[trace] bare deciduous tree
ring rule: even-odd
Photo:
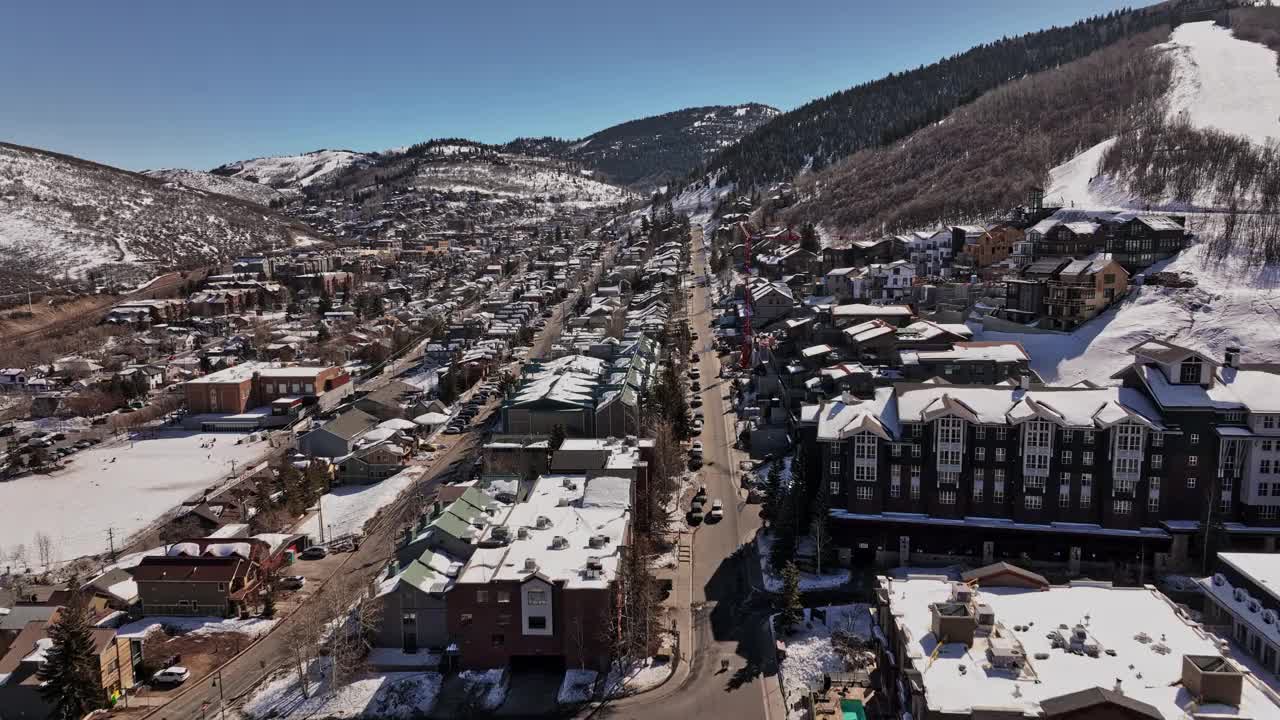
[[[35,536],[35,545],[40,563],[46,572],[55,560],[54,555],[54,544],[52,538],[47,534],[43,532],[37,532]]]

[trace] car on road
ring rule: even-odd
[[[689,376],[693,379],[700,379],[700,368],[694,367],[689,369]]]
[[[692,443],[690,450],[690,453],[698,456],[702,456],[704,449],[704,445],[701,440],[697,440]]]
[[[690,407],[695,408],[699,408],[703,405],[701,398],[694,396],[690,401]]]
[[[307,548],[302,552],[300,558],[308,560],[316,560],[326,558],[329,552],[322,546],[314,545]]]
[[[693,392],[700,392],[701,388],[700,382],[696,379],[691,381],[690,387]]]
[[[282,588],[292,590],[297,590],[303,588],[306,581],[305,577],[298,575],[292,575],[290,576],[284,576],[279,579],[279,586]]]
[[[691,511],[688,516],[688,522],[692,525],[701,524],[704,519],[704,515],[700,505],[696,505]]]
[[[454,435],[459,434],[463,432],[463,428],[459,425],[454,424],[446,427],[445,434],[450,435]]]
[[[702,418],[695,417],[691,422],[690,429],[693,433],[698,434],[702,432],[704,427],[704,422]]]
[[[177,685],[182,683],[189,679],[191,673],[188,668],[181,666],[172,666],[157,673],[152,679],[152,684],[165,685]]]
[[[717,499],[712,502],[712,507],[710,512],[705,518],[710,522],[717,522],[723,519],[723,502],[719,499]]]

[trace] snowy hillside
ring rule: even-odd
[[[163,181],[179,183],[193,189],[225,195],[265,206],[282,203],[302,195],[298,191],[290,189],[278,190],[272,187],[236,177],[221,176],[206,172],[181,169],[146,170],[144,174]]]
[[[1277,69],[1277,53],[1263,45],[1238,39],[1229,30],[1208,22],[1182,24],[1173,33],[1169,42],[1156,46],[1153,50],[1168,54],[1173,63],[1173,81],[1165,100],[1170,120],[1183,120],[1200,129],[1213,129],[1244,137],[1261,146],[1280,137],[1280,73]],[[1207,197],[1193,207],[1164,198],[1145,198],[1129,190],[1124,182],[1098,173],[1104,153],[1117,141],[1111,137],[1050,171],[1046,196],[1048,201],[1078,208],[1101,209],[1115,208],[1189,210],[1210,209],[1211,199]]]
[[[365,167],[373,163],[372,155],[346,150],[331,150],[323,149],[299,155],[267,157],[228,163],[212,170],[213,174],[259,183],[275,188],[303,188],[332,178],[334,174],[353,166]]]
[[[582,207],[613,205],[632,197],[631,193],[617,186],[598,181],[566,168],[561,167],[559,163],[542,158],[502,154],[490,160],[427,163],[420,166],[413,182],[420,189],[431,189],[449,192],[477,192],[496,197],[544,197],[553,202]]]
[[[1033,367],[1047,382],[1069,384],[1086,379],[1099,383],[1130,363],[1126,349],[1150,337],[1168,340],[1220,358],[1225,347],[1235,345],[1244,349],[1244,362],[1280,362],[1280,269],[1270,267],[1259,269],[1236,261],[1217,266],[1204,264],[1204,246],[1195,246],[1170,261],[1153,266],[1148,273],[1160,270],[1188,275],[1196,280],[1196,287],[1183,289],[1153,286],[1136,287],[1127,299],[1070,334],[1047,334],[978,332],[979,340],[1017,340],[1031,355]]]
[[[156,263],[166,269],[206,264],[270,246],[287,246],[310,231],[258,205],[66,156],[0,143],[0,270],[58,276],[81,277],[92,268],[115,264]]]

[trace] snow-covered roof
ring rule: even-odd
[[[1222,410],[1245,409],[1257,413],[1280,413],[1280,374],[1266,371],[1225,367],[1218,369],[1213,383],[1207,387],[1196,384],[1180,384],[1170,383],[1162,370],[1155,365],[1143,365],[1138,368],[1138,375],[1162,407],[1186,407],[1209,408]]]
[[[903,362],[907,362],[909,356],[914,360],[925,362],[969,362],[986,361],[1008,363],[1022,361],[1030,362],[1030,358],[1019,343],[1011,341],[990,341],[986,342],[955,342],[950,350],[902,352]]]
[[[1220,562],[1232,568],[1257,585],[1268,590],[1276,599],[1280,601],[1280,555],[1268,553],[1221,552],[1216,556]]]
[[[1092,429],[1104,428],[1126,420],[1156,428],[1160,428],[1160,415],[1143,394],[1136,390],[1119,387],[1087,388],[1040,388],[1028,391],[1008,386],[982,386],[911,384],[898,384],[895,388],[898,415],[902,422],[927,422],[941,415],[947,408],[964,407],[974,416],[972,422],[984,424],[1015,424],[1033,418],[1049,420],[1061,426]]]
[[[493,524],[505,526],[509,542],[497,547],[477,547],[459,578],[461,583],[485,583],[493,581],[523,581],[534,573],[550,581],[563,581],[569,588],[604,588],[616,577],[620,546],[624,541],[630,518],[629,502],[619,507],[617,500],[624,482],[629,496],[630,481],[620,478],[607,478],[601,492],[588,491],[590,481],[583,475],[542,475],[525,501],[509,507],[505,516],[497,518]],[[588,564],[597,565],[597,573],[588,572]],[[492,526],[486,532],[487,537],[493,538]],[[588,502],[588,495],[596,496]]]
[[[1034,717],[1041,714],[1040,702],[1092,688],[1119,689],[1124,695],[1154,707],[1167,719],[1182,718],[1192,698],[1181,683],[1183,655],[1219,655],[1218,640],[1181,615],[1171,601],[1151,587],[1118,588],[1087,582],[1043,590],[1006,587],[977,588],[973,602],[991,607],[1002,639],[1027,659],[1027,670],[998,672],[988,669],[987,650],[992,640],[979,636],[971,647],[952,642],[936,653],[937,639],[932,632],[932,604],[950,602],[953,583],[939,576],[909,576],[905,579],[880,578],[882,587],[887,587],[893,615],[901,630],[907,656],[920,673],[928,708],[941,714],[970,714],[975,706],[1015,710]],[[1196,714],[1256,718],[1280,716],[1279,707],[1249,674],[1245,679],[1240,708],[1202,703]],[[1104,650],[1095,657],[1053,647],[1049,635],[1082,625],[1089,638]]]

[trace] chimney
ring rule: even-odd
[[[1238,368],[1239,366],[1241,352],[1241,348],[1237,346],[1229,346],[1225,348],[1224,357],[1224,366],[1231,368]]]
[[[1029,374],[1025,373],[1020,376],[1019,381],[1019,386],[1021,390],[1025,391],[1029,391],[1031,388],[1031,379]]]

